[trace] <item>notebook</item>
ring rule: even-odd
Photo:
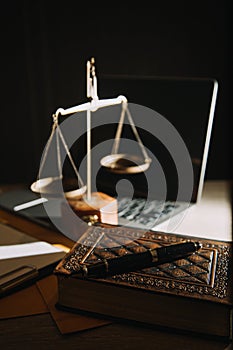
[[[64,257],[65,253],[61,248],[53,245],[44,241],[40,241],[18,230],[6,225],[0,223],[0,297],[4,296],[29,285],[35,281],[51,273],[59,261]]]
[[[99,76],[98,89],[100,98],[111,98],[123,95],[128,99],[130,111],[143,144],[150,153],[152,161],[148,170],[139,174],[115,174],[100,166],[98,161],[98,171],[94,171],[94,181],[98,191],[104,192],[117,198],[118,204],[119,225],[149,229],[156,229],[160,223],[175,217],[172,225],[177,224],[186,210],[200,201],[203,188],[217,98],[218,84],[215,79],[203,78],[150,77],[136,76],[109,76]],[[27,189],[15,190],[11,193],[6,193],[0,196],[0,206],[15,211],[16,206],[18,215],[22,215],[43,225],[49,226],[53,225],[47,216],[42,203],[33,205],[26,208],[17,206],[38,199],[37,195]],[[119,119],[96,128],[95,121],[93,117],[93,146],[106,140],[114,138]],[[49,198],[50,213],[59,221],[60,211],[60,206],[58,201]],[[125,125],[124,138],[133,139],[129,125]],[[182,157],[187,158],[184,162],[182,161],[177,165]],[[154,117],[157,122],[155,129],[153,123]],[[191,165],[187,173],[187,166],[190,160]],[[177,147],[177,143],[181,145],[181,152]],[[184,186],[188,180],[187,192]],[[96,161],[94,155],[91,160]]]

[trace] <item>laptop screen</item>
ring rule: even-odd
[[[194,184],[191,201],[195,202],[201,197],[206,168],[213,119],[216,102],[218,84],[214,79],[202,78],[173,78],[153,77],[131,76],[112,76],[99,76],[98,83],[98,91],[100,99],[113,98],[123,94],[126,97],[129,103],[140,105],[154,111],[166,119],[178,133],[186,146],[192,163]],[[154,135],[141,127],[139,132],[143,145],[153,153],[158,160],[165,177],[168,200],[175,200],[179,183],[176,166],[172,153],[167,148],[165,144]],[[145,174],[131,175],[122,175],[112,174],[102,169],[97,176],[97,188],[115,196],[114,188],[119,180],[123,178],[129,179],[140,195],[148,196],[148,187],[146,184]],[[156,184],[156,175],[153,174],[154,169],[152,165],[148,171],[151,180]],[[150,190],[153,189],[157,186],[150,186]],[[181,198],[185,201],[187,198]],[[167,136],[169,139],[169,131]]]

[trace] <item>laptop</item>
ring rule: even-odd
[[[185,214],[186,210],[201,200],[205,176],[213,122],[217,98],[218,84],[215,79],[205,78],[193,78],[125,76],[102,76],[99,80],[99,96],[117,97],[120,93],[126,97],[133,111],[139,112],[139,118],[144,118],[145,124],[136,122],[139,127],[141,141],[151,153],[156,165],[151,164],[148,170],[141,174],[134,175],[109,173],[103,169],[97,180],[99,186],[97,190],[102,190],[118,198],[118,206],[119,224],[144,229],[157,229],[158,225],[167,220],[173,219],[173,225],[178,223]],[[115,187],[122,182],[120,194],[115,192]],[[153,118],[158,118],[157,129],[153,128]],[[133,191],[127,190],[131,194],[127,197],[126,190],[132,183]],[[184,142],[184,146],[177,146],[178,141]],[[192,168],[187,171],[189,160]],[[184,157],[179,165],[179,158]],[[178,193],[180,186],[182,194]],[[159,170],[162,175],[158,176]],[[123,185],[125,179],[125,189]],[[165,191],[161,190],[165,186]],[[149,120],[145,121],[147,116]],[[134,117],[134,113],[130,114]]]
[[[141,142],[149,154],[152,161],[148,169],[144,172],[132,174],[115,173],[104,167],[100,167],[96,173],[96,190],[117,197],[119,224],[143,229],[156,229],[161,222],[177,217],[187,209],[200,201],[203,189],[217,97],[218,85],[216,79],[206,78],[189,78],[133,76],[121,76],[103,75],[98,78],[98,90],[100,98],[114,98],[120,95],[125,96],[129,103],[129,110],[139,134]],[[10,210],[17,208],[17,214],[25,216],[29,219],[45,226],[53,226],[47,215],[42,203],[38,205],[38,197],[28,189],[21,189],[0,195],[0,207]],[[93,129],[93,144],[109,139],[114,140],[119,119],[114,123],[110,123]],[[123,138],[123,152],[125,152],[124,143],[128,140],[135,141],[131,126],[126,123]],[[59,204],[51,199],[49,204],[54,215],[59,219]],[[20,205],[35,200],[35,205],[21,208]]]

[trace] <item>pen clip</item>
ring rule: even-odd
[[[92,246],[90,247],[82,258],[80,262],[82,264],[84,264],[89,255],[90,255],[99,242],[100,242],[104,235],[104,232],[101,232],[101,233]]]
[[[23,266],[8,272],[0,276],[0,294],[5,292],[29,280],[38,276],[38,271],[36,267],[32,265],[23,265]]]

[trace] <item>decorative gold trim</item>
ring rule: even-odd
[[[223,299],[227,297],[227,290],[229,277],[228,275],[231,250],[229,246],[223,242],[222,244],[210,242],[202,240],[203,246],[200,251],[195,253],[201,256],[206,252],[212,252],[209,270],[210,275],[207,283],[200,281],[194,282],[189,279],[176,278],[171,276],[167,277],[161,276],[160,266],[155,268],[159,271],[153,271],[153,277],[144,270],[136,273],[128,273],[114,276],[103,281],[111,283],[115,283],[153,291],[154,292],[166,292],[179,295],[185,293],[190,296],[200,295],[207,296],[218,299]],[[64,261],[63,267],[70,272],[79,270],[79,265],[83,257],[98,238],[100,234],[103,234],[103,230],[99,227],[94,227],[81,243],[77,244]],[[155,232],[145,232],[141,233],[134,230],[124,228],[124,235],[131,235],[131,241],[135,240],[135,242],[139,240],[147,242],[152,239],[156,244],[161,245],[170,244],[185,241],[184,237]],[[114,238],[116,243],[122,235],[122,228],[119,228],[119,232],[114,229]],[[111,234],[111,229],[104,232]],[[102,249],[107,251],[107,248]]]

